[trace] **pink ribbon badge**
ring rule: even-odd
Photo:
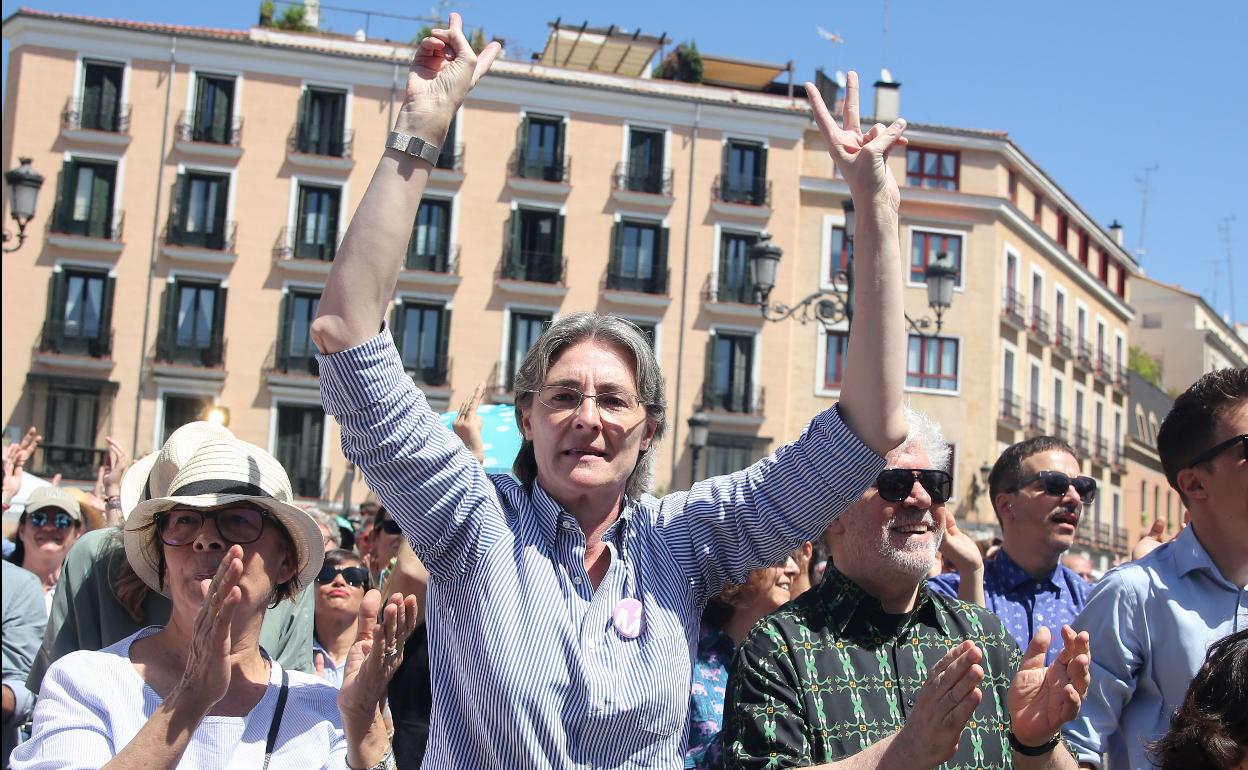
[[[642,631],[643,610],[642,604],[637,598],[624,598],[616,604],[613,611],[613,623],[620,636],[627,639],[635,639]]]

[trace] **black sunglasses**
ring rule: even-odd
[[[59,530],[70,529],[75,522],[69,513],[59,510],[50,516],[45,510],[39,510],[29,514],[29,520],[32,526],[37,529],[43,527],[51,520],[55,528]]]
[[[368,571],[361,567],[353,567],[337,568],[331,565],[324,565],[316,577],[316,583],[324,585],[331,584],[339,573],[350,586],[368,589],[370,578]]]
[[[909,496],[915,482],[918,481],[931,498],[933,503],[943,503],[952,497],[952,476],[945,471],[933,469],[914,469],[898,468],[884,470],[877,477],[875,485],[880,497],[891,502],[901,502]]]
[[[1042,471],[1033,476],[1019,482],[1018,486],[1014,491],[1020,490],[1037,481],[1042,481],[1045,495],[1059,497],[1064,496],[1069,488],[1073,486],[1084,504],[1094,502],[1097,491],[1097,483],[1095,479],[1087,476],[1081,476],[1071,477],[1064,473],[1057,471]]]
[[[1201,453],[1185,467],[1191,468],[1211,460],[1221,453],[1237,444],[1242,444],[1245,458],[1248,459],[1248,434],[1240,434],[1224,441]]]
[[[206,519],[212,519],[221,539],[231,544],[250,544],[260,539],[268,512],[261,508],[248,505],[235,504],[225,508],[204,511],[193,509],[174,509],[158,515],[157,526],[162,542],[167,545],[177,547],[191,544],[198,535]]]
[[[385,519],[378,527],[384,534],[395,535],[402,534],[402,530],[399,524],[392,519]]]

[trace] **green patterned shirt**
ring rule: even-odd
[[[1007,736],[1009,717],[1006,695],[1022,653],[996,617],[979,607],[929,591],[925,581],[920,587],[915,609],[906,616],[886,615],[877,600],[830,566],[822,584],[762,620],[742,643],[735,658],[726,695],[724,741],[727,768],[788,768],[839,761],[896,732],[902,727],[929,672],[950,649],[969,638],[983,650],[984,696],[968,723],[955,756],[939,767],[954,770],[1013,767]]]

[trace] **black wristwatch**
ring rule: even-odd
[[[1038,746],[1028,746],[1020,742],[1012,730],[1008,730],[1007,735],[1010,746],[1015,751],[1026,756],[1035,757],[1044,755],[1050,752],[1057,746],[1061,739],[1060,732],[1043,744]]]

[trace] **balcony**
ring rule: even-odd
[[[214,229],[209,232],[191,227],[189,222],[175,208],[170,213],[163,237],[163,253],[172,260],[233,264],[236,259],[236,235],[237,225],[235,221],[226,220],[214,223]]]
[[[1076,352],[1074,359],[1075,368],[1081,369],[1084,373],[1092,373],[1095,369],[1095,352],[1091,345],[1084,339],[1079,339],[1077,343]]]
[[[345,130],[341,137],[321,135],[304,129],[299,123],[289,133],[287,140],[287,158],[293,164],[315,169],[348,171],[355,165],[352,156],[354,129]]]
[[[1073,351],[1074,347],[1073,338],[1070,328],[1063,324],[1057,323],[1054,327],[1054,344],[1052,350],[1054,356],[1070,360],[1073,356]]]
[[[78,328],[78,324],[68,324],[62,319],[44,321],[37,351],[41,354],[49,354],[59,356],[72,356],[99,359],[111,359],[112,352],[113,336],[111,329],[101,329],[93,336],[82,334]]]
[[[649,275],[643,275],[643,264],[639,255],[631,264],[624,264],[624,255],[622,247],[617,244],[611,255],[606,272],[603,286],[606,291],[648,296],[621,297],[617,295],[610,297],[619,301],[630,301],[643,304],[665,306],[669,300],[667,296],[670,273],[664,261],[654,254],[649,267]]]
[[[1029,338],[1038,344],[1045,345],[1049,343],[1050,339],[1050,326],[1048,314],[1041,308],[1033,304],[1031,309],[1030,322],[1027,330]]]
[[[772,201],[772,182],[764,177],[732,177],[725,179],[722,175],[715,177],[712,189],[712,208],[719,213],[765,220],[770,217]]]
[[[1120,530],[1114,532],[1109,524],[1097,523],[1086,517],[1081,517],[1075,536],[1076,543],[1094,548],[1114,551],[1118,553],[1125,553],[1125,533]]]
[[[49,242],[53,245],[73,250],[118,254],[124,249],[123,239],[125,212],[118,210],[85,220],[78,220],[73,217],[74,204],[72,200],[57,200],[48,224],[49,234]]]
[[[237,158],[241,156],[241,134],[243,126],[243,120],[241,116],[234,118],[228,123],[216,123],[206,120],[200,115],[187,111],[182,111],[175,126],[175,148],[183,153],[220,158]]]
[[[748,383],[731,386],[726,386],[721,383],[709,381],[702,384],[700,410],[714,415],[727,416],[737,415],[761,419],[765,412],[765,387],[753,387]]]
[[[1053,419],[1052,426],[1051,435],[1066,441],[1072,440],[1069,434],[1070,430],[1068,422],[1062,417],[1056,415]]]
[[[97,476],[97,470],[103,463],[108,450],[89,447],[43,443],[38,450],[41,455],[41,463],[35,473],[48,479],[59,473],[64,480],[94,480]]]
[[[561,156],[556,158],[538,157],[530,157],[514,151],[507,164],[508,185],[515,190],[564,197],[571,191],[570,180],[571,160],[570,156]]]
[[[1045,434],[1047,431],[1047,419],[1045,409],[1037,404],[1031,403],[1028,408],[1026,429],[1028,436],[1036,436]]]
[[[83,100],[78,99],[68,99],[61,113],[61,134],[67,139],[98,144],[127,145],[131,138],[129,134],[131,107],[125,103],[108,106],[98,105],[84,110]]]
[[[1103,352],[1097,352],[1095,360],[1096,365],[1095,370],[1095,378],[1105,384],[1112,384],[1114,380],[1114,368],[1111,359]]]
[[[453,189],[464,180],[465,147],[463,143],[454,143],[446,145],[442,148],[437,161],[430,173],[428,185],[432,189]]]
[[[1130,392],[1130,380],[1128,368],[1124,366],[1120,363],[1115,370],[1114,383],[1115,388],[1121,393],[1126,394]]]
[[[629,163],[621,162],[616,165],[612,177],[612,196],[619,202],[666,207],[673,203],[673,172],[671,168],[654,168],[647,165],[639,168],[633,168]]]
[[[1090,451],[1090,444],[1087,431],[1080,426],[1076,425],[1072,432],[1072,445],[1079,456],[1087,456]]]
[[[298,272],[328,275],[338,245],[336,233],[333,240],[327,243],[309,243],[297,241],[293,227],[282,227],[272,251],[274,262],[286,269]]]
[[[1094,437],[1092,446],[1093,450],[1093,460],[1102,466],[1109,466],[1109,445],[1106,439],[1101,436]]]
[[[1003,295],[1002,316],[1002,321],[1014,329],[1021,331],[1028,327],[1025,311],[1025,301],[1021,293],[1011,288],[1006,288]]]
[[[998,420],[1001,426],[1011,430],[1017,430],[1023,427],[1021,404],[1019,397],[1009,390],[1002,390]]]
[[[434,357],[433,361],[422,363],[404,360],[404,369],[412,377],[413,381],[424,388],[428,387],[437,388],[445,387],[450,383],[451,359],[444,352]]]
[[[158,333],[154,361],[158,364],[168,364],[178,366],[198,367],[208,369],[223,369],[226,349],[225,341],[214,336],[205,346],[191,341],[179,339],[174,330],[163,329]]]
[[[1120,474],[1125,473],[1127,469],[1126,466],[1125,452],[1123,444],[1120,439],[1114,442],[1110,465],[1112,472]]]
[[[548,296],[562,296],[567,290],[563,284],[565,264],[562,254],[508,247],[505,251],[499,265],[498,278],[502,289],[518,292]]]

